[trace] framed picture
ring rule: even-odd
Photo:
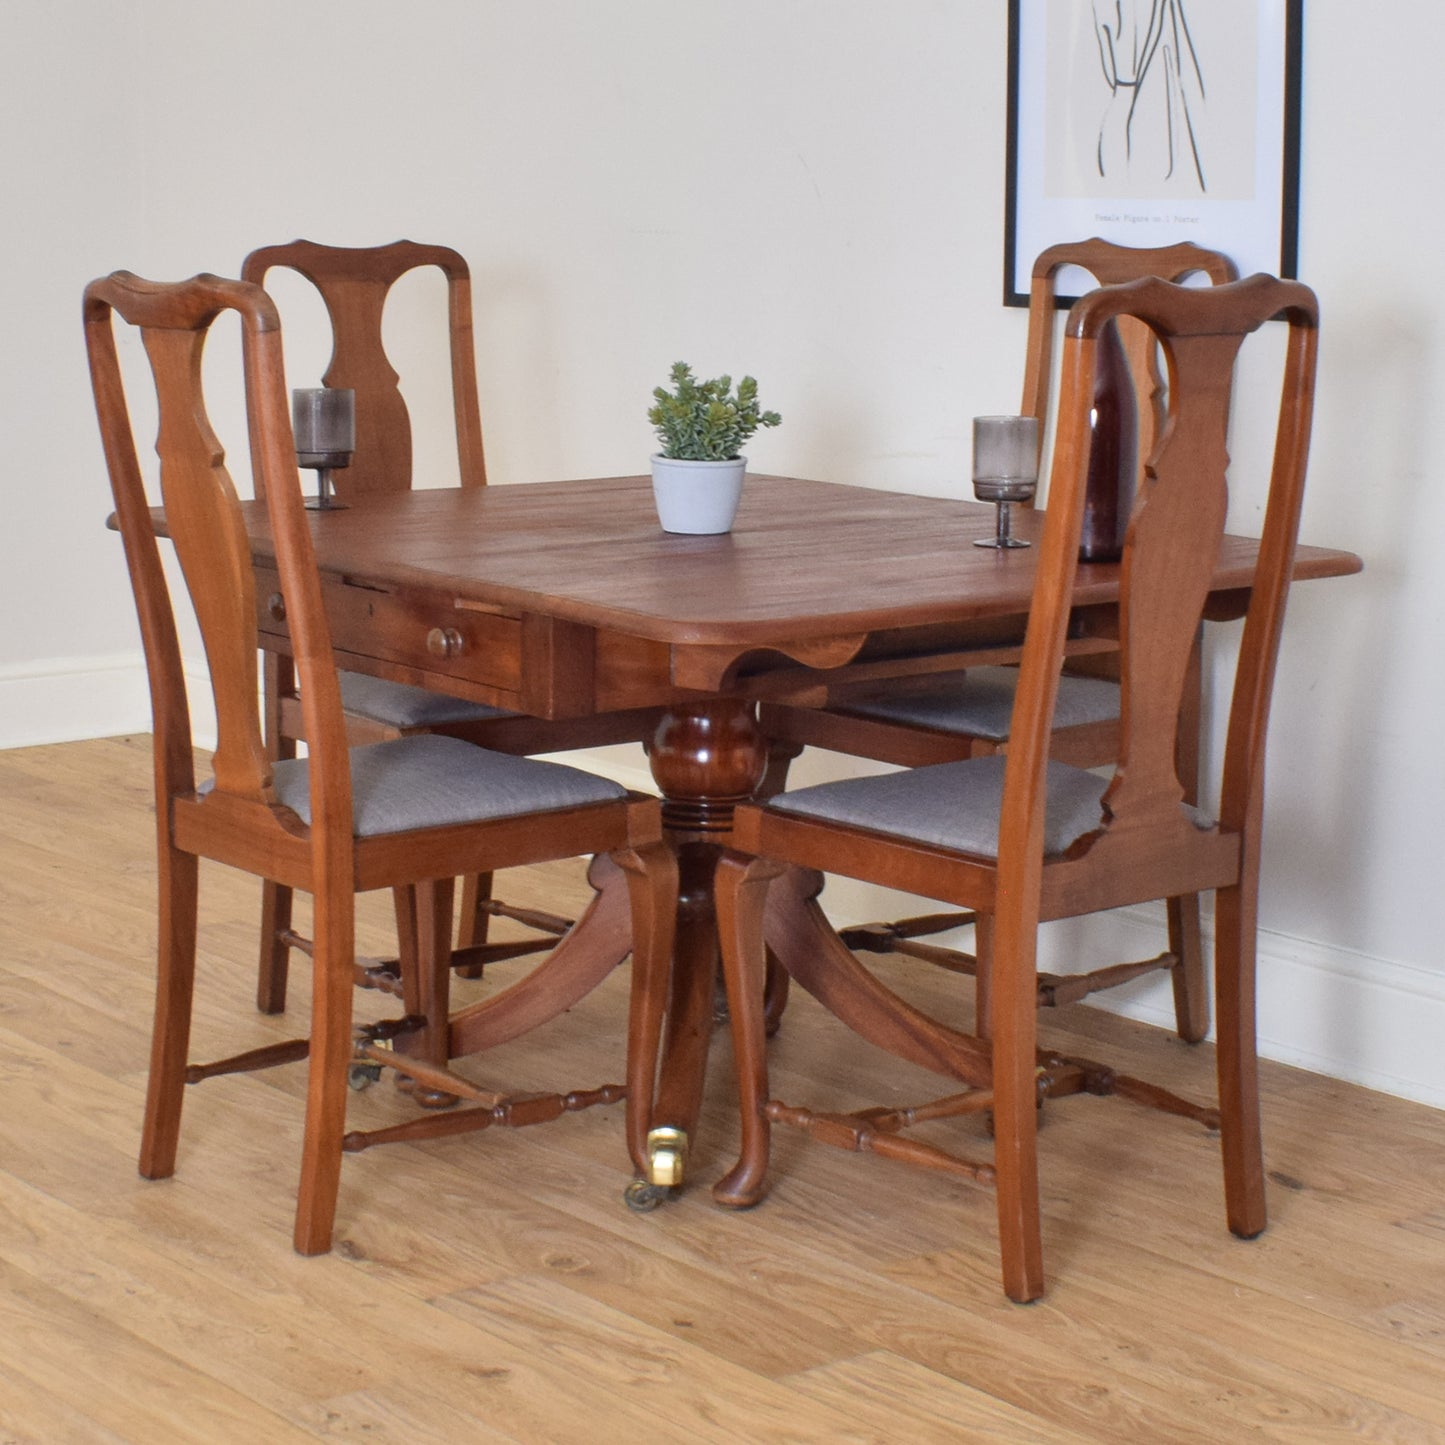
[[[1297,259],[1301,0],[1009,0],[1008,137],[1004,298],[1007,305],[1027,305],[1031,262],[1048,245],[1097,237],[1121,244],[1155,247],[1189,240],[1232,257],[1243,276],[1259,270],[1293,278]],[[1059,277],[1062,301],[1094,284],[1082,273]]]

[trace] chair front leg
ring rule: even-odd
[[[313,984],[307,1098],[294,1242],[298,1254],[315,1255],[330,1251],[339,1187],[349,1070],[352,1056],[352,1019],[354,944],[354,895],[350,888],[318,886],[314,899]]]
[[[392,895],[398,945],[397,967],[400,975],[403,1007],[406,1013],[419,1016],[425,1012],[420,990],[421,969],[419,962],[418,917],[416,889],[414,885],[393,887]]]
[[[158,863],[159,904],[156,996],[139,1171],[144,1178],[167,1178],[174,1172],[186,1076],[196,956],[198,885],[198,860],[194,855],[178,851],[162,836]]]
[[[995,1158],[1000,1245],[1005,1293],[1017,1303],[1027,1303],[1044,1293],[1037,1151],[1037,918],[1020,917],[1011,911],[995,916],[989,1002],[993,1055]]]
[[[1201,916],[1201,900],[1197,893],[1166,900],[1169,950],[1178,959],[1171,974],[1178,1036],[1185,1042],[1198,1043],[1207,1036],[1209,1024],[1208,998]]]
[[[418,1031],[399,1037],[395,1046],[399,1052],[445,1069],[450,1059],[450,1028],[451,932],[455,879],[448,878],[426,883],[394,888],[393,896],[398,935],[403,1007],[408,1015],[426,1020]],[[426,1085],[400,1071],[395,1085],[423,1108],[447,1109],[459,1102],[459,1096]]]
[[[1240,1238],[1253,1238],[1264,1230],[1267,1223],[1259,1091],[1256,1027],[1256,995],[1257,865],[1252,869],[1245,867],[1246,881],[1236,887],[1218,890],[1215,907],[1217,1043],[1216,1047],[1222,1152],[1227,1215],[1230,1230]]]
[[[449,1031],[451,959],[451,933],[455,880],[449,877],[416,886],[414,891],[416,910],[416,967],[418,971],[418,1009],[427,1022],[414,1051],[429,1062],[445,1067],[449,1061]]]
[[[488,940],[491,915],[486,906],[491,901],[493,893],[493,874],[470,874],[463,879],[457,934],[457,949],[485,945]],[[463,976],[481,977],[482,965],[475,965],[472,972]]]
[[[766,1114],[769,1090],[766,1050],[767,1017],[765,1003],[767,964],[763,925],[768,884],[784,870],[777,863],[728,852],[718,861],[715,888],[716,914],[740,1102],[741,1145],[738,1163],[712,1188],[715,1200],[735,1209],[755,1205],[765,1193],[770,1146],[770,1123]]]
[[[991,991],[994,950],[994,916],[980,911],[975,918],[975,1015],[974,1032],[980,1039],[992,1038],[992,1004]]]
[[[286,938],[292,927],[293,890],[268,879],[262,879],[262,896],[260,950],[258,963],[257,1008],[261,1013],[275,1015],[285,1011],[288,982],[290,945]]]

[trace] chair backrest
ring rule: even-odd
[[[326,386],[353,389],[356,394],[356,446],[350,465],[332,474],[339,499],[411,488],[413,467],[410,414],[383,344],[382,317],[389,291],[399,278],[417,267],[437,266],[447,278],[451,376],[461,485],[480,486],[486,482],[475,366],[470,275],[465,259],[451,248],[400,241],[380,247],[344,248],[299,241],[256,249],[243,261],[242,279],[264,287],[267,274],[274,267],[292,268],[316,286],[328,311],[333,333],[333,351],[323,379]]]
[[[1219,821],[1230,832],[1259,826],[1265,729],[1301,508],[1312,414],[1318,318],[1315,294],[1299,283],[1258,276],[1213,288],[1185,288],[1152,278],[1092,292],[1073,307],[1067,323],[1057,434],[1036,586],[1011,733],[1005,809],[1040,810],[1053,702],[1068,621],[1087,471],[1094,354],[1101,331],[1114,318],[1135,317],[1156,337],[1168,368],[1167,420],[1147,459],[1120,566],[1121,718],[1116,772],[1104,797],[1105,831],[1187,829],[1174,743],[1188,661],[1219,553],[1228,504],[1226,436],[1235,359],[1245,338],[1273,318],[1288,322],[1272,473],[1230,710]]]
[[[139,463],[113,331],[113,314],[139,329],[156,386],[161,493],[166,530],[174,543],[205,646],[216,710],[215,792],[260,805],[273,802],[273,774],[264,746],[258,699],[258,634],[254,574],[240,503],[204,405],[201,358],[210,326],[223,311],[239,312],[245,340],[253,468],[264,489],[290,631],[300,672],[311,763],[313,819],[333,821],[345,847],[350,838],[350,785],[338,683],[296,465],[276,308],[258,286],[204,274],[174,285],[149,282],[124,271],[88,285],[84,300],[85,331],[98,419],[145,648],[153,708],[159,817],[165,819],[168,799],[195,791],[190,719],[174,615]]]
[[[1055,325],[1057,277],[1066,267],[1077,267],[1090,273],[1102,287],[1150,277],[1177,283],[1194,274],[1204,274],[1216,285],[1237,279],[1237,268],[1225,255],[1187,242],[1160,248],[1130,248],[1096,238],[1049,247],[1036,258],[1031,275],[1027,348],[1021,414],[1037,417],[1042,450],[1048,417]],[[1151,450],[1163,418],[1163,380],[1158,365],[1158,352],[1145,328],[1125,322],[1119,330],[1138,399],[1140,466]]]

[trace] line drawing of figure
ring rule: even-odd
[[[1185,13],[1185,0],[1092,0],[1096,41],[1109,100],[1099,127],[1096,158],[1099,176],[1133,174],[1164,182],[1187,182],[1207,193],[1200,136],[1205,106],[1204,78]]]

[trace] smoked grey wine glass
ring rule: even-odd
[[[1031,416],[985,416],[973,418],[973,484],[976,498],[997,505],[995,536],[974,540],[975,546],[1002,549],[1028,547],[1030,543],[1011,535],[1011,504],[1029,500],[1036,492],[1038,477],[1038,420]]]
[[[355,393],[352,389],[330,388],[296,388],[292,395],[293,429],[298,466],[318,471],[318,496],[304,504],[314,510],[342,509],[346,505],[336,501],[331,491],[331,471],[348,467],[355,448]]]

